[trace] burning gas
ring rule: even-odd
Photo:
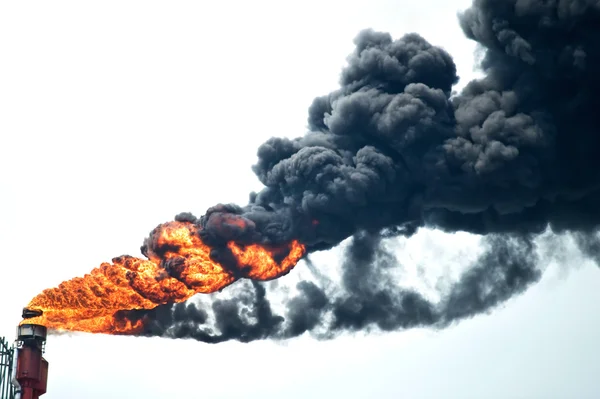
[[[183,302],[198,293],[211,293],[222,289],[242,277],[258,280],[269,280],[280,276],[290,271],[305,253],[305,246],[294,240],[287,245],[269,246],[255,244],[242,245],[230,240],[227,245],[235,259],[235,268],[227,268],[210,258],[211,248],[202,241],[199,234],[199,226],[190,222],[174,221],[159,225],[152,234],[156,245],[148,253],[149,260],[127,256],[115,257],[111,263],[103,263],[86,275],[63,282],[58,287],[45,290],[28,304],[29,309],[43,311],[43,315],[26,320],[30,323],[42,324],[51,329],[118,334],[135,334],[144,326],[142,321],[131,322],[126,316],[127,310],[151,309],[163,304]]]

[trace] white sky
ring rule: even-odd
[[[465,0],[382,1],[224,2],[179,1],[175,2],[109,0],[100,2],[78,1],[0,2],[0,250],[3,259],[0,280],[0,334],[12,337],[23,306],[37,293],[122,254],[139,255],[139,245],[152,228],[184,210],[200,215],[216,202],[246,202],[249,191],[261,188],[249,167],[255,162],[258,145],[271,136],[298,136],[305,131],[307,108],[313,98],[336,88],[339,72],[359,30],[369,27],[390,32],[396,37],[413,30],[452,53],[464,80],[473,77],[473,44],[463,38],[454,15],[470,3]],[[49,391],[43,398],[294,398],[595,398],[599,397],[600,277],[599,269],[574,255],[530,291],[489,316],[481,316],[442,332],[420,331],[343,338],[320,343],[307,337],[283,343],[261,342],[249,344],[228,343],[213,346],[191,341],[86,335],[50,337],[47,353],[50,362]],[[477,240],[425,232],[413,239],[404,255],[432,269],[442,258],[452,263],[457,251],[475,251]],[[316,258],[317,265],[326,270],[338,261],[335,251]],[[431,243],[438,245],[432,257]]]

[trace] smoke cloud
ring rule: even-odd
[[[467,38],[478,42],[486,51],[479,65],[485,77],[470,82],[459,94],[451,91],[459,79],[452,57],[414,32],[394,41],[389,34],[365,29],[355,38],[355,48],[341,74],[339,90],[316,98],[308,110],[309,133],[297,139],[271,138],[258,149],[258,163],[252,168],[266,188],[251,195],[248,206],[218,205],[199,218],[187,213],[176,218],[200,224],[203,241],[213,247],[212,258],[226,265],[231,257],[226,242],[276,244],[298,239],[312,252],[331,248],[352,236],[343,257],[341,285],[324,287],[305,280],[297,284],[297,295],[285,302],[286,310],[279,315],[272,309],[264,283],[241,282],[249,288],[231,300],[215,299],[208,310],[191,303],[123,313],[126,318],[145,318],[145,335],[190,338],[212,343],[232,340],[285,339],[309,332],[319,338],[331,338],[344,331],[380,330],[387,331],[420,326],[442,327],[487,311],[528,288],[542,276],[534,238],[545,231],[573,234],[582,252],[600,261],[599,229],[600,225],[600,120],[600,2],[593,0],[530,1],[526,0],[477,0],[457,19]],[[416,291],[399,288],[387,273],[397,262],[383,249],[382,240],[399,235],[409,236],[422,226],[453,232],[462,231],[484,235],[485,251],[436,303]],[[157,251],[151,237],[144,244],[143,251]]]

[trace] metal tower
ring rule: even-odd
[[[4,337],[0,337],[0,399],[14,399],[15,395],[15,388],[11,382],[12,377],[14,348],[8,342]]]

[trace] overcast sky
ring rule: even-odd
[[[256,159],[256,148],[270,136],[299,136],[306,130],[307,109],[313,98],[336,88],[339,74],[357,32],[366,27],[391,32],[395,38],[413,30],[453,54],[463,83],[473,77],[474,45],[461,36],[455,12],[468,6],[469,0],[371,1],[257,1],[213,2],[105,1],[1,2],[0,13],[0,248],[3,257],[0,278],[0,334],[13,338],[22,306],[43,289],[84,273],[120,254],[138,255],[141,242],[152,228],[185,210],[199,215],[218,202],[246,203],[249,191],[261,188],[250,168]],[[322,343],[308,337],[285,342],[227,343],[213,346],[192,341],[89,335],[51,336],[46,347],[50,370],[47,398],[306,398],[599,398],[600,270],[574,252],[550,266],[542,282],[491,314],[478,317],[441,332],[425,330],[343,337]],[[453,264],[478,250],[476,237],[424,231],[407,241],[398,242],[398,256],[408,264],[433,270]],[[316,255],[315,264],[325,272],[339,261],[339,251]],[[300,279],[306,268],[302,262],[286,279]]]

